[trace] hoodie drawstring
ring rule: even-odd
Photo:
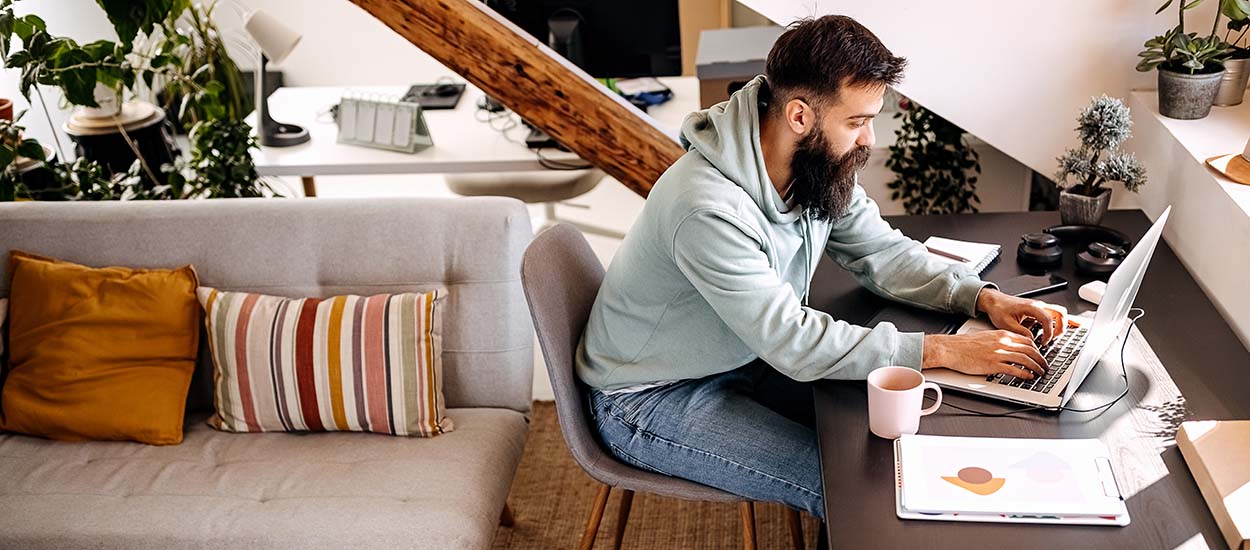
[[[811,242],[811,232],[809,216],[806,210],[801,215],[801,221],[803,224],[803,241],[804,245],[803,250],[805,265],[805,272],[804,282],[805,286],[803,296],[802,303],[803,307],[808,305],[808,296],[810,292],[810,284],[812,275],[811,270]]]

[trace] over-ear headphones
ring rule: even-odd
[[[1063,252],[1059,245],[1059,239],[1048,233],[1040,232],[1023,235],[1017,250],[1017,261],[1026,267],[1039,268],[1053,268],[1061,263],[1063,256]]]
[[[1063,255],[1060,245],[1076,246],[1080,251],[1077,256],[1076,265],[1078,272],[1095,276],[1104,277],[1115,269],[1127,254],[1133,242],[1123,233],[1107,227],[1088,225],[1058,225],[1046,229],[1039,233],[1030,233],[1023,236],[1017,250],[1017,261],[1023,266],[1034,269],[1051,269],[1061,264]]]
[[[1105,279],[1119,266],[1127,255],[1127,251],[1123,247],[1101,242],[1094,242],[1089,244],[1085,250],[1076,255],[1076,267],[1080,272]]]

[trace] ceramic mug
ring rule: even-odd
[[[872,433],[885,439],[896,439],[903,434],[915,434],[918,430],[920,417],[936,412],[942,401],[942,391],[935,383],[927,382],[920,372],[912,368],[897,366],[888,366],[873,370],[867,378],[868,388],[869,428]],[[933,405],[922,410],[923,391],[930,388],[936,392],[936,399]]]

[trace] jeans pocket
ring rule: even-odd
[[[671,475],[653,466],[629,453],[614,443],[609,444],[613,454],[623,461],[636,467],[662,475],[671,476]]]

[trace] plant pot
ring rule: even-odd
[[[1072,224],[1087,225],[1099,225],[1108,209],[1112,190],[1103,188],[1099,194],[1093,197],[1067,191],[1061,191],[1059,199],[1059,207],[1062,223],[1066,225]]]
[[[14,116],[12,100],[0,98],[0,119],[12,121]]]
[[[1187,120],[1204,118],[1208,115],[1225,72],[1223,68],[1216,71],[1192,74],[1170,70],[1160,66],[1158,70],[1158,89],[1160,114],[1170,118]]]
[[[1214,106],[1234,106],[1242,103],[1250,76],[1250,57],[1230,58],[1224,62],[1225,72],[1221,79],[1214,102]]]
[[[93,91],[93,95],[98,107],[88,107],[84,106],[79,108],[83,116],[90,118],[98,119],[115,117],[121,113],[123,104],[121,95],[121,91],[107,86],[102,83],[97,82]]]

